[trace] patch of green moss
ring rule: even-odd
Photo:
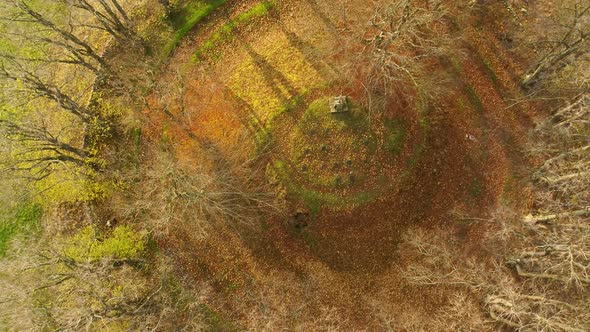
[[[486,59],[481,59],[481,61],[486,71],[486,72],[492,81],[495,87],[500,88],[500,85],[499,80],[494,70],[493,69],[490,61]]]
[[[283,109],[280,113],[293,111],[295,109],[300,105],[301,105],[303,101],[306,94],[307,93],[303,92],[302,93],[292,98],[288,101],[285,104]]]
[[[306,93],[303,92],[298,95],[290,99],[282,105],[281,109],[268,115],[267,121],[263,126],[265,131],[270,131],[272,128],[273,122],[282,114],[286,112],[290,112],[298,108],[304,101]]]
[[[469,101],[478,114],[483,114],[484,112],[484,108],[483,104],[481,100],[471,85],[467,83],[464,83],[464,91],[467,96],[469,100]]]
[[[340,195],[331,193],[325,193],[300,185],[294,181],[293,175],[287,166],[285,162],[281,160],[276,160],[273,165],[280,182],[286,187],[288,192],[301,199],[306,207],[312,215],[316,215],[324,205],[337,208],[342,207],[359,204],[364,204],[373,200],[378,196],[378,192],[363,192],[350,197],[344,197]]]
[[[248,23],[253,19],[264,16],[274,7],[274,1],[263,1],[245,12],[240,14],[232,20],[230,20],[220,28],[206,41],[197,49],[191,60],[193,62],[202,61],[205,55],[211,55],[216,48],[223,43],[230,41],[234,38],[233,31],[240,26]]]
[[[40,227],[40,220],[43,212],[42,208],[39,204],[31,202],[27,202],[20,204],[12,210],[6,211],[3,212],[4,216],[0,216],[0,257],[5,256],[8,250],[10,241],[17,236],[22,235],[27,235],[39,231]]]
[[[401,152],[406,141],[408,133],[407,132],[407,122],[402,119],[387,119],[384,123],[386,128],[385,139],[385,147],[388,152],[394,156],[398,156]]]
[[[174,34],[172,38],[165,47],[165,54],[170,54],[177,46],[180,42],[196,25],[220,6],[227,2],[227,0],[199,0],[195,1],[192,1],[178,11],[172,13],[169,17],[169,21],[174,30]]]
[[[237,331],[238,329],[233,322],[228,319],[224,317],[210,306],[206,304],[200,304],[199,307],[200,314],[206,326],[203,331],[212,332],[216,332]]]
[[[482,183],[481,179],[477,178],[475,178],[471,183],[470,187],[469,188],[469,194],[472,198],[476,199],[481,197],[483,193],[484,189],[483,183]]]

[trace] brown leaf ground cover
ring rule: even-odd
[[[365,1],[277,1],[268,12],[237,26],[217,45],[214,52],[194,61],[194,52],[230,20],[255,7],[258,1],[239,1],[225,5],[184,42],[172,58],[144,113],[149,122],[143,130],[153,142],[164,142],[172,148],[181,163],[200,163],[205,158],[203,147],[214,144],[219,155],[229,157],[239,150],[244,160],[260,153],[266,169],[264,181],[273,185],[287,212],[260,216],[262,226],[242,229],[222,228],[200,239],[179,228],[160,241],[176,259],[179,269],[190,274],[197,284],[206,283],[213,289],[203,300],[235,329],[385,329],[388,324],[403,330],[401,321],[430,320],[439,308],[449,303],[452,292],[411,286],[399,274],[413,259],[404,254],[403,236],[408,228],[443,229],[466,256],[487,257],[479,242],[490,226],[460,222],[457,214],[484,217],[500,200],[516,207],[528,204],[526,187],[517,180],[527,161],[521,154],[534,113],[526,103],[516,103],[522,94],[517,82],[524,70],[502,37],[503,25],[512,23],[500,3],[495,17],[469,12],[469,8],[451,7],[455,24],[447,29],[457,37],[457,48],[434,66],[444,74],[445,93],[424,103],[389,100],[387,108],[370,110],[361,102],[365,91],[345,71],[350,30],[368,20],[372,12]],[[327,113],[327,97],[342,94],[351,96],[353,111],[341,118]],[[302,222],[292,222],[296,210],[305,216]]]

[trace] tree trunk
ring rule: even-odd
[[[555,220],[559,218],[574,217],[583,217],[590,216],[590,207],[579,210],[568,212],[535,216],[531,215],[526,216],[523,221],[530,224],[534,224],[547,222]]]

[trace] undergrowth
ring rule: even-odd
[[[39,230],[40,224],[40,219],[42,215],[42,208],[38,203],[26,202],[19,205],[11,211],[5,211],[4,217],[0,216],[0,257],[5,256],[8,251],[10,241],[14,238],[20,235],[26,235],[31,234]]]
[[[64,252],[69,257],[77,261],[98,261],[102,259],[134,259],[140,257],[146,249],[147,239],[145,234],[137,232],[129,226],[123,225],[115,228],[110,235],[107,236],[91,226],[87,226],[81,230],[71,238]]]

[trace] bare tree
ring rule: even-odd
[[[151,260],[145,249],[145,236],[140,233],[118,237],[117,243],[126,242],[123,247],[134,246],[136,250],[126,251],[117,245],[107,245],[108,253],[95,248],[116,237],[117,227],[110,232],[101,232],[89,226],[90,232],[83,231],[73,235],[55,234],[13,244],[13,252],[0,261],[0,329],[24,331],[53,330],[67,331],[119,329],[143,331],[204,330],[207,322],[201,315],[200,289],[187,286],[194,284],[194,279],[189,283],[175,275],[172,261],[164,255],[159,255],[157,260]]]
[[[587,119],[590,115],[590,95],[583,94],[575,98],[572,102],[561,108],[536,128],[535,133],[539,138],[532,151],[536,155],[542,156],[545,160],[534,174],[533,178],[541,190],[537,191],[538,205],[545,211],[539,211],[529,218],[529,222],[540,223],[566,217],[582,217],[590,215],[590,193],[588,189],[590,185],[590,137],[587,133],[590,128],[590,123]]]
[[[154,279],[144,270],[148,264],[141,259],[113,259],[105,258],[98,261],[82,261],[72,258],[56,248],[34,252],[22,251],[23,258],[15,258],[10,262],[0,262],[0,271],[11,274],[0,279],[3,291],[0,297],[0,324],[11,324],[7,327],[15,329],[77,331],[88,329],[111,329],[122,326],[135,330],[172,329],[179,326],[170,325],[177,320],[174,314],[182,312],[195,321],[188,324],[199,325],[199,318],[194,311],[199,307],[195,305],[189,307],[185,304],[177,303],[180,299],[170,294],[164,283],[165,277],[160,280],[156,274]],[[190,305],[194,299],[183,295]]]
[[[178,227],[191,230],[191,236],[199,239],[221,223],[224,227],[236,225],[252,226],[262,210],[277,214],[279,210],[275,204],[270,190],[260,183],[258,178],[259,174],[255,160],[240,161],[208,155],[211,159],[203,158],[200,166],[179,165],[179,161],[164,152],[155,152],[154,162],[142,170],[141,176],[147,187],[137,188],[139,191],[132,193],[134,198],[131,202],[117,204],[121,218],[135,218],[141,215],[150,222],[150,226],[158,233],[167,234],[170,230]]]
[[[403,95],[410,95],[418,93],[428,93],[435,90],[422,86],[428,83],[428,75],[425,70],[428,62],[444,54],[448,49],[448,36],[441,27],[445,25],[446,9],[441,2],[433,1],[426,4],[420,1],[409,0],[389,1],[376,8],[363,37],[365,45],[360,58],[355,60],[366,82],[364,84],[369,90],[387,96],[393,93],[399,93]]]
[[[557,11],[553,15],[553,21],[551,28],[543,29],[550,32],[546,38],[542,38],[537,44],[541,49],[541,58],[536,61],[532,67],[524,76],[521,82],[523,86],[528,87],[534,84],[544,75],[560,70],[567,64],[586,55],[590,50],[590,4],[584,0],[573,0],[571,1],[559,2]]]
[[[30,124],[19,123],[6,119],[0,119],[0,133],[2,138],[12,142],[19,147],[13,150],[11,162],[6,165],[2,171],[8,172],[14,176],[18,176],[36,181],[42,180],[51,174],[53,168],[56,164],[69,163],[78,166],[85,166],[89,153],[81,148],[75,147],[61,140],[59,135],[53,135],[46,126],[37,126]]]
[[[411,284],[433,287],[454,287],[456,296],[463,300],[459,303],[476,306],[482,303],[491,321],[506,327],[519,331],[585,331],[590,327],[589,322],[590,312],[584,297],[565,296],[560,288],[553,289],[544,285],[545,280],[542,275],[523,275],[523,277],[535,277],[533,285],[521,284],[513,278],[509,270],[499,262],[491,266],[471,260],[466,262],[460,260],[461,254],[459,248],[455,248],[442,238],[415,229],[407,235],[405,244],[418,256],[417,260],[402,273]],[[458,308],[451,306],[443,309],[438,318],[439,324],[438,329],[446,330],[449,317],[460,318],[454,315]],[[473,330],[486,322],[476,318],[469,321],[474,325],[464,326],[464,330]],[[469,312],[468,308],[461,308],[460,312]],[[564,262],[568,260],[559,258],[555,261]],[[473,296],[475,300],[465,301]]]
[[[485,300],[485,305],[491,318],[497,322],[507,327],[520,331],[555,331],[580,332],[585,331],[590,327],[588,323],[590,317],[587,306],[585,307],[583,302],[574,304],[551,298],[544,294],[538,294],[522,293],[506,285],[499,285],[499,291],[492,295],[487,296]]]
[[[2,20],[9,21],[25,25],[24,31],[11,32],[18,35],[23,34],[22,38],[32,38],[46,44],[54,46],[70,55],[68,59],[61,61],[70,61],[81,64],[95,72],[99,72],[99,67],[103,70],[109,70],[109,66],[93,47],[78,36],[77,36],[71,23],[65,26],[61,26],[39,11],[30,6],[25,0],[4,0],[1,2],[3,13]],[[48,36],[47,31],[51,32]]]
[[[102,0],[91,1],[85,0],[61,0],[75,8],[80,9],[92,15],[98,23],[98,25],[82,23],[82,26],[105,31],[120,41],[126,42],[131,40],[134,35],[129,26],[130,21],[125,11],[117,0],[106,1]]]
[[[89,123],[91,119],[95,116],[94,112],[87,108],[82,106],[69,94],[65,92],[59,87],[52,84],[44,80],[40,75],[29,69],[12,57],[4,57],[4,62],[0,56],[0,80],[10,84],[5,86],[4,93],[12,87],[12,97],[18,96],[19,93],[24,93],[24,99],[31,99],[31,97],[43,97],[56,103],[64,110],[75,116],[84,123]]]

